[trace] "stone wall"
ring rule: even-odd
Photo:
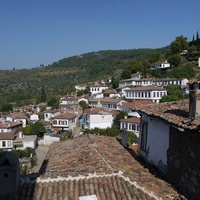
[[[170,140],[168,152],[168,174],[169,182],[173,184],[179,191],[182,194],[189,199],[200,199],[200,133],[196,131],[190,131],[190,130],[182,132],[175,128],[171,127],[170,130]]]

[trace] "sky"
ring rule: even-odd
[[[0,0],[0,70],[5,69],[14,69],[34,68],[42,65],[46,66],[61,59],[81,54],[103,50],[137,49],[142,48],[159,48],[167,46],[178,36],[182,35],[188,38],[188,42],[192,40],[193,35],[196,36],[197,30],[200,34],[200,0],[194,0],[187,1],[175,0],[100,0]]]

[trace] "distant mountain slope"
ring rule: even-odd
[[[92,52],[80,55],[62,59],[49,65],[31,69],[9,70],[0,70],[0,104],[7,102],[11,102],[18,101],[22,100],[27,101],[27,99],[33,99],[40,95],[42,85],[44,85],[46,91],[48,96],[58,95],[59,94],[63,95],[68,93],[76,83],[85,83],[95,81],[99,81],[112,75],[119,77],[123,68],[127,65],[128,62],[134,59],[141,60],[148,59],[151,54],[156,51],[166,55],[169,51],[169,47],[166,47],[158,49],[143,49],[121,50],[107,50],[95,52]]]

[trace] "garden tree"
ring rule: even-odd
[[[113,121],[113,125],[118,128],[120,127],[120,121],[122,118],[123,120],[126,115],[127,117],[127,112],[121,111],[115,116],[115,117]]]
[[[172,55],[168,58],[168,62],[172,64],[173,66],[177,66],[181,63],[181,59],[182,59],[180,55],[178,54],[174,54]]]
[[[163,96],[160,101],[161,102],[177,101],[181,100],[182,98],[183,100],[183,94],[179,85],[171,85],[171,84],[167,86],[167,95]]]
[[[112,75],[111,80],[112,88],[115,89],[119,87],[119,81],[113,76]]]
[[[45,128],[41,122],[37,122],[33,124],[32,123],[30,130],[30,134],[32,135],[36,135],[40,137],[42,137],[45,132]]]
[[[133,60],[131,61],[129,61],[127,65],[123,70],[121,74],[121,79],[129,79],[131,78],[131,74],[133,73],[140,72],[144,74],[144,64],[146,64],[145,62]],[[145,66],[146,68],[146,65]]]
[[[1,106],[1,110],[0,111],[2,112],[6,112],[13,111],[13,107],[12,104],[6,103]]]
[[[51,97],[49,100],[48,98],[47,105],[53,109],[58,109],[59,105],[59,99],[56,97],[55,96]]]
[[[108,136],[115,137],[119,135],[120,135],[120,130],[118,128],[114,127],[109,127],[105,129],[98,128],[90,129],[86,129],[84,130],[84,134],[96,134]]]
[[[175,41],[172,41],[170,45],[170,47],[171,55],[176,54],[180,54],[183,50],[187,50],[188,49],[188,45],[187,38],[181,35],[181,36],[176,37]]]
[[[159,52],[155,52],[151,54],[149,58],[149,63],[153,64],[154,63],[160,60],[161,58],[161,53]]]
[[[135,133],[128,131],[126,133],[126,141],[128,145],[130,145],[134,143],[137,143],[139,138],[135,135]]]
[[[143,60],[145,61],[142,61],[143,68],[142,75],[143,73],[143,78],[147,78],[147,74],[149,74],[150,69],[148,68],[149,66],[149,62],[147,60]]]
[[[77,92],[77,96],[81,96],[85,94],[88,94],[90,91],[90,89],[87,85],[86,89],[82,90],[78,90]]]
[[[22,133],[25,135],[29,135],[30,133],[31,127],[29,126],[25,126],[27,127],[22,128]]]
[[[189,79],[194,77],[195,75],[195,71],[191,64],[188,64],[184,66],[179,66],[174,68],[167,74],[169,77],[176,78],[185,78]]]
[[[80,101],[79,104],[81,107],[83,111],[88,108],[88,104],[84,101]]]

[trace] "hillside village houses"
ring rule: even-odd
[[[170,181],[178,187],[186,196],[188,193],[195,195],[193,191],[198,191],[198,173],[195,167],[200,167],[194,161],[199,155],[197,146],[198,136],[196,133],[198,125],[198,120],[190,121],[189,122],[186,116],[188,110],[182,110],[181,107],[187,105],[187,101],[176,102],[160,104],[159,99],[160,97],[166,94],[166,89],[162,87],[151,85],[148,86],[138,86],[127,89],[125,94],[125,98],[115,97],[105,97],[96,99],[88,98],[82,98],[66,97],[60,99],[60,105],[63,105],[57,110],[46,110],[43,112],[44,116],[44,122],[48,122],[48,127],[55,132],[70,130],[74,130],[78,123],[79,114],[76,114],[74,109],[70,110],[74,105],[78,105],[80,99],[87,99],[84,101],[89,103],[90,108],[83,111],[82,115],[84,119],[84,124],[85,128],[92,129],[96,127],[101,128],[111,127],[115,116],[112,111],[118,112],[122,110],[127,112],[127,117],[120,120],[120,130],[133,131],[139,138],[139,154],[143,159],[159,168],[162,172],[168,175]],[[22,132],[19,130],[4,136],[0,134],[0,148],[5,148],[10,149],[15,148],[19,148],[23,149],[28,146],[34,147],[36,138],[32,138],[24,143],[23,140],[24,136],[19,134]],[[82,137],[86,143],[89,141],[99,141],[99,139],[94,136],[86,135],[67,141],[58,142],[59,144],[54,143],[56,145],[67,143],[63,147],[67,145],[71,146],[76,144],[75,140],[79,141],[78,145],[83,145]],[[184,154],[190,160],[193,165],[188,167],[189,163],[184,161],[182,157],[178,157]],[[70,105],[70,108],[65,108],[69,110],[60,109],[64,105]],[[142,189],[142,183],[147,184],[144,180],[139,183]],[[195,81],[190,83],[192,88],[196,83]],[[7,132],[11,132],[14,130],[6,128]],[[80,163],[85,163],[82,156]],[[99,137],[102,139],[106,142],[106,137]],[[91,148],[85,144],[84,149]],[[179,172],[186,169],[185,174]],[[155,98],[148,98],[155,94]],[[130,91],[139,93],[130,94]],[[185,145],[179,143],[183,140]],[[179,182],[184,187],[180,188]],[[174,119],[174,115],[178,115],[178,117]],[[23,124],[21,121],[20,125],[21,129]],[[48,170],[52,167],[48,164]],[[144,190],[145,194],[151,194]],[[142,97],[139,99],[135,98],[138,96]],[[166,106],[166,110],[161,109]],[[111,155],[115,158],[115,153]],[[117,170],[117,165],[113,165]],[[134,168],[132,173],[137,170]],[[8,123],[17,123],[11,121]],[[77,165],[71,168],[75,169]],[[154,88],[148,90],[146,88]],[[162,117],[166,115],[168,118]],[[194,147],[190,147],[193,143]],[[56,167],[56,171],[59,172],[59,171]],[[102,147],[105,145],[103,142]],[[187,147],[189,150],[187,153]],[[181,154],[177,153],[181,151]],[[43,144],[48,144],[44,142]],[[49,162],[54,162],[53,160]]]
[[[102,108],[91,108],[84,110],[83,117],[85,123],[84,124],[84,128],[92,129],[97,128],[105,128],[112,127],[114,117],[112,112],[109,111]]]
[[[166,61],[162,62],[153,63],[151,66],[150,64],[150,67],[151,70],[158,68],[161,69],[166,68],[170,68],[170,63],[169,63]]]

